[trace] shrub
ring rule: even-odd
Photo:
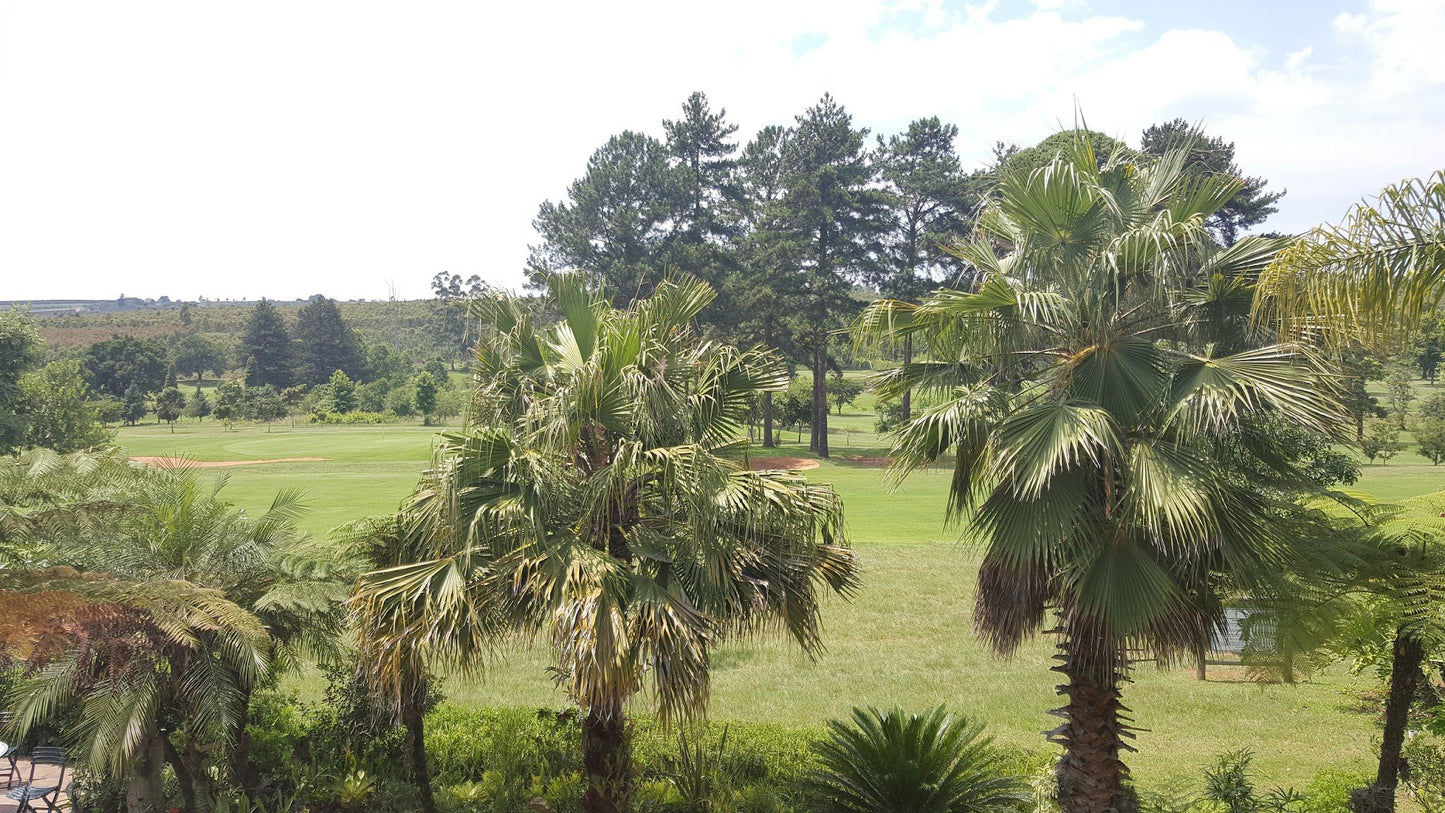
[[[353,425],[380,424],[388,422],[394,418],[383,413],[359,411],[340,413],[321,411],[310,413],[307,419],[309,423],[332,425]]]
[[[983,726],[949,714],[941,707],[923,714],[908,714],[899,709],[888,711],[854,709],[852,725],[830,720],[828,738],[816,746],[822,766],[806,783],[822,810],[843,813],[980,813],[1016,809],[1029,801],[1021,780],[1001,773],[1002,759],[989,738],[982,736]]]

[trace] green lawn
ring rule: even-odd
[[[831,419],[834,458],[808,476],[834,485],[846,501],[850,534],[864,565],[864,587],[852,602],[831,601],[826,608],[827,653],[813,663],[779,640],[748,641],[724,648],[716,657],[712,717],[722,719],[764,719],[810,726],[862,704],[926,707],[942,703],[986,721],[1001,742],[1038,746],[1041,731],[1057,723],[1046,712],[1057,705],[1048,640],[1035,641],[1011,661],[994,658],[970,634],[976,553],[941,523],[947,479],[941,472],[924,472],[890,492],[876,463],[847,459],[881,457],[866,396],[845,416]],[[1217,753],[1246,744],[1257,749],[1257,766],[1267,782],[1302,785],[1322,768],[1365,769],[1376,730],[1369,716],[1353,711],[1349,691],[1372,685],[1337,668],[1296,686],[1260,685],[1224,669],[1206,683],[1196,682],[1189,669],[1164,670],[1140,667],[1126,701],[1137,714],[1139,753],[1128,759],[1141,785],[1156,786],[1178,776],[1198,777],[1201,766]],[[260,508],[279,488],[301,487],[311,500],[305,526],[317,535],[356,517],[389,511],[407,494],[431,452],[436,429],[412,425],[352,427],[240,427],[228,433],[209,420],[203,425],[183,421],[173,435],[162,425],[122,429],[119,440],[132,455],[185,455],[200,461],[325,456],[325,462],[256,465],[217,470],[230,479],[225,492],[240,505]],[[485,679],[448,681],[445,692],[456,702],[483,704],[562,705],[546,673],[543,652],[515,652],[490,668]],[[1390,499],[1445,489],[1445,472],[1400,456],[1388,466],[1371,466],[1359,486]],[[778,454],[805,456],[789,431]],[[315,681],[302,680],[300,690],[314,697]]]

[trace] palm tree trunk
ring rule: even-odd
[[[128,779],[126,797],[126,808],[128,813],[160,813],[164,808],[163,771],[166,756],[161,734],[153,728],[146,736]]]
[[[251,686],[243,686],[238,716],[233,729],[230,748],[227,755],[233,780],[240,789],[249,795],[254,795],[259,788],[259,780],[250,762],[251,737],[248,730],[249,718],[249,708],[252,692]]]
[[[906,424],[911,421],[911,389],[904,391],[901,400],[902,421]],[[905,367],[912,363],[913,348],[912,343],[912,336],[909,335],[904,337],[902,362]]]
[[[620,703],[607,707],[593,707],[582,721],[582,747],[587,786],[582,805],[585,813],[623,813],[630,810],[632,790],[632,771],[630,745],[626,730],[626,718]]]
[[[768,448],[776,448],[774,433],[774,417],[773,392],[764,392],[762,404],[763,420],[763,447]]]
[[[1113,813],[1126,801],[1125,781],[1129,772],[1119,757],[1122,750],[1129,748],[1123,741],[1129,732],[1121,716],[1126,710],[1121,701],[1120,685],[1126,665],[1116,648],[1096,626],[1085,624],[1069,624],[1059,658],[1064,663],[1056,669],[1066,675],[1068,683],[1057,688],[1067,699],[1066,707],[1056,712],[1066,720],[1051,736],[1065,748],[1057,769],[1059,803],[1063,813]]]
[[[408,687],[403,691],[401,715],[406,734],[406,748],[423,813],[438,813],[430,779],[429,768],[425,747],[424,706],[427,690],[424,678],[414,675],[407,680]]]
[[[1417,637],[1397,631],[1392,651],[1391,676],[1376,780],[1373,786],[1356,791],[1352,796],[1352,804],[1357,813],[1390,813],[1395,810],[1395,793],[1399,778],[1402,751],[1410,708],[1414,698],[1417,680],[1424,658],[1423,645]]]
[[[182,808],[183,813],[203,813],[199,803],[192,766],[188,761],[175,747],[168,738],[162,737],[161,741],[167,762],[172,766],[183,801]]]

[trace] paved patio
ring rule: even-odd
[[[49,766],[42,766],[36,770],[36,784],[43,785],[52,785],[60,769]],[[13,813],[19,809],[19,803],[3,797],[7,790],[3,781],[0,781],[0,813]],[[26,781],[30,775],[30,766],[27,759],[19,758],[20,773],[17,781],[12,787],[18,787],[20,783]],[[62,792],[61,799],[63,809],[69,809],[66,798]],[[65,780],[69,782],[69,770]]]

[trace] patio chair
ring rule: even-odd
[[[13,787],[20,780],[21,774],[16,757],[16,748],[0,739],[0,780],[4,780],[4,787],[8,789]],[[2,734],[12,719],[9,712],[0,712],[0,734]]]
[[[61,790],[66,787],[65,774],[69,764],[66,749],[50,747],[38,747],[30,756],[29,781],[6,792],[3,797],[19,803],[16,813],[36,812],[61,813],[64,809],[60,804]],[[37,782],[37,768],[59,768],[58,774],[53,777],[43,777]]]

